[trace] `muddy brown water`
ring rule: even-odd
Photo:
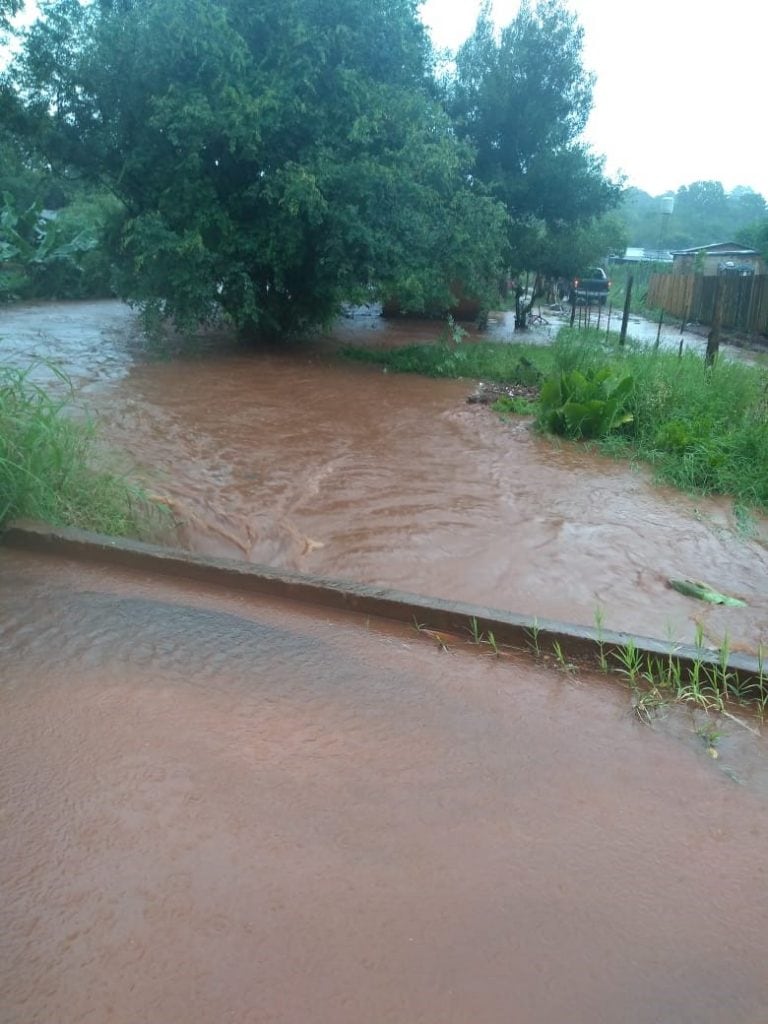
[[[193,551],[237,558],[587,624],[601,608],[606,627],[692,642],[698,624],[712,645],[727,635],[730,645],[751,650],[768,643],[768,522],[759,520],[751,537],[740,532],[729,502],[690,498],[652,483],[649,473],[534,434],[526,421],[502,422],[490,410],[464,403],[475,382],[437,381],[336,362],[321,348],[254,354],[226,347],[199,356],[150,361],[137,357],[132,311],[115,302],[21,306],[4,312],[0,332],[3,359],[24,363],[46,357],[72,377],[82,399],[98,418],[107,444],[122,455],[122,466],[169,506],[179,523],[178,540]],[[436,335],[436,327],[417,322],[386,323],[369,311],[340,322],[337,340],[392,345]],[[668,577],[692,577],[748,600],[749,608],[710,607],[668,589]],[[491,338],[511,338],[510,317],[499,317],[491,327]]]
[[[93,567],[0,550],[1,747],[0,810],[0,1021],[4,1024],[220,1024],[305,1024],[436,1024],[657,1024],[758,1024],[768,1009],[765,783],[747,768],[738,780],[710,758],[687,717],[675,735],[634,722],[622,688],[567,675],[525,659],[499,661],[454,644],[446,654],[412,631]],[[727,758],[753,738],[741,729]]]

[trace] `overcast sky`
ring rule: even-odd
[[[704,0],[568,0],[585,30],[584,64],[597,75],[594,109],[585,136],[596,151],[606,156],[608,173],[624,172],[629,183],[656,195],[696,180],[720,180],[728,191],[737,185],[748,185],[768,198],[768,88],[768,0],[730,0],[718,3]],[[456,48],[473,29],[480,0],[425,0],[421,13],[438,47]],[[493,0],[494,19],[501,25],[508,24],[519,9],[519,0]]]

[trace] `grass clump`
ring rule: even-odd
[[[603,449],[615,455],[639,457],[653,464],[659,477],[689,492],[730,494],[746,507],[768,508],[768,372],[763,368],[721,359],[708,368],[699,354],[655,350],[630,341],[622,348],[616,336],[605,337],[604,332],[563,329],[551,350],[559,374],[577,373],[586,376],[609,372],[612,379],[631,379],[632,387],[622,398],[623,421],[618,432],[612,422],[609,430],[595,433]]]
[[[531,415],[535,414],[538,408],[538,404],[535,400],[521,396],[512,396],[502,395],[496,401],[491,404],[491,409],[496,412],[502,415]]]
[[[380,365],[395,372],[417,373],[432,377],[478,379],[531,386],[538,384],[543,373],[549,372],[554,366],[549,348],[527,344],[508,345],[489,342],[455,344],[443,343],[406,346],[392,349],[375,349],[346,347],[341,350],[341,355],[352,360]]]
[[[140,536],[144,531],[151,508],[140,491],[114,475],[92,469],[95,453],[95,438],[92,424],[73,421],[66,413],[72,398],[71,386],[65,377],[54,370],[68,389],[64,398],[57,397],[31,380],[30,371],[0,367],[0,528],[13,518],[30,518],[42,520],[56,526],[73,526],[116,535]]]

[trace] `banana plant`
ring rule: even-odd
[[[35,203],[20,213],[15,209],[13,198],[8,192],[3,192],[3,205],[0,211],[0,262],[10,262],[24,266],[45,264],[57,260],[71,260],[95,247],[98,242],[91,232],[82,230],[68,240],[57,220],[44,217],[40,205]]]
[[[628,407],[634,387],[632,376],[618,378],[609,367],[597,370],[561,372],[544,383],[541,389],[539,423],[552,433],[570,437],[587,439],[603,437],[615,430],[632,422],[634,418]]]

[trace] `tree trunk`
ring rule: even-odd
[[[530,301],[526,303],[526,299],[528,290],[528,275],[526,275],[526,286],[523,290],[518,286],[516,297],[515,330],[527,330],[527,318],[531,311],[537,298],[541,292],[541,275],[537,272],[534,279],[533,289],[531,293]]]

